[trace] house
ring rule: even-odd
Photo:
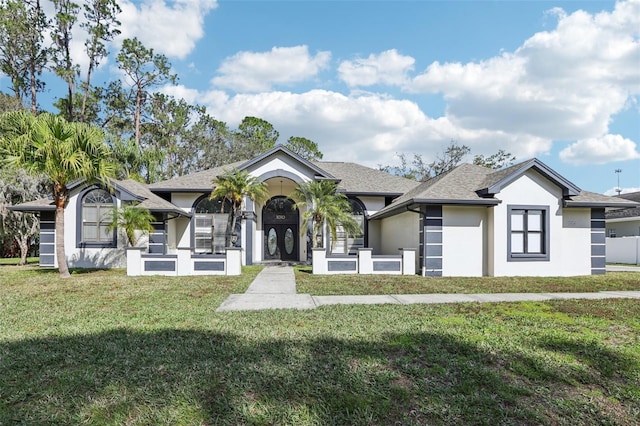
[[[633,207],[608,209],[605,216],[606,220],[606,232],[608,237],[640,236],[640,205]],[[640,204],[640,192],[632,192],[634,193],[621,194],[615,198],[632,201]]]
[[[607,254],[606,258],[607,262],[616,263],[635,264],[640,266],[640,204],[633,207],[608,209],[605,214],[606,224],[606,237]],[[622,194],[615,197],[623,200],[628,200],[634,202],[640,202],[640,192],[634,192],[632,193]]]
[[[313,262],[316,273],[418,273],[428,276],[504,276],[527,275],[551,276],[596,274],[605,272],[605,208],[636,206],[633,202],[583,191],[537,159],[529,160],[499,171],[465,163],[444,174],[420,183],[357,164],[344,162],[308,161],[279,146],[255,158],[148,185],[129,180],[112,182],[111,188],[79,184],[73,187],[65,216],[65,242],[69,264],[73,267],[127,267],[130,274],[156,274],[179,275],[239,272],[239,265],[271,261]],[[353,236],[340,232],[334,242],[326,231],[321,238],[325,250],[311,249],[310,232],[301,232],[300,212],[288,196],[300,181],[333,180],[351,202],[354,218],[362,225],[362,233]],[[258,205],[247,198],[235,231],[229,240],[226,230],[228,215],[221,200],[209,200],[213,179],[233,168],[247,171],[268,185],[270,199]],[[158,220],[144,247],[126,248],[123,238],[115,232],[106,232],[109,220],[108,209],[132,201],[148,208]],[[54,207],[49,199],[15,206],[16,210],[38,212],[41,220],[40,261],[42,266],[55,266],[53,215]]]

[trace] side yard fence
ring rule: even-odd
[[[640,236],[633,236],[629,237],[618,237],[614,238],[608,237],[606,239],[606,262],[611,263],[620,263],[640,265]]]

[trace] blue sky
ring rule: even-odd
[[[121,0],[122,37],[138,37],[143,43],[168,56],[180,78],[178,85],[157,90],[207,106],[209,113],[235,128],[245,115],[265,118],[279,131],[282,143],[291,136],[304,136],[318,143],[325,160],[358,162],[370,166],[398,163],[396,153],[419,153],[427,160],[433,159],[451,140],[469,146],[474,154],[489,154],[503,148],[523,160],[535,156],[584,189],[612,193],[617,184],[616,169],[621,169],[619,185],[629,192],[640,188],[640,0],[619,2],[603,1],[297,1]],[[105,63],[95,81],[121,78],[113,60]],[[80,32],[76,37],[80,52],[82,37]]]

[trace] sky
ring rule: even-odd
[[[619,182],[624,192],[640,191],[640,0],[614,1],[302,1],[120,0],[122,33],[109,49],[115,53],[124,38],[138,37],[145,45],[168,57],[180,81],[156,90],[205,106],[210,114],[235,129],[246,115],[266,119],[280,132],[280,144],[295,135],[314,140],[328,161],[351,161],[373,167],[398,164],[398,153],[421,155],[428,162],[441,153],[451,141],[468,146],[473,154],[489,155],[502,148],[522,160],[536,157],[582,189],[614,195]],[[93,82],[105,82],[122,77],[112,58],[103,63]],[[82,64],[83,33],[74,34],[75,53]],[[7,90],[8,80],[1,78],[2,90]]]

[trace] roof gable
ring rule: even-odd
[[[498,193],[505,187],[523,175],[530,170],[536,171],[547,179],[561,188],[565,197],[580,195],[581,189],[536,158],[534,158],[504,169],[489,174],[477,189],[478,194],[482,196],[492,196]]]
[[[339,180],[315,164],[305,159],[283,146],[277,145],[276,147],[250,160],[245,162],[238,167],[239,170],[250,170],[261,164],[268,162],[272,158],[276,157],[280,154],[289,158],[303,169],[309,170],[316,180],[328,179],[331,180]]]

